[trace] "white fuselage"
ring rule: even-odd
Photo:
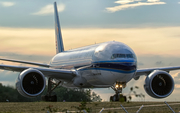
[[[136,72],[137,68],[137,61],[136,56],[132,49],[126,45],[120,42],[110,41],[112,42],[107,42],[93,45],[80,48],[62,52],[54,56],[50,63],[51,68],[62,69],[72,69],[76,70],[77,74],[76,78],[82,78],[82,80],[86,82],[83,86],[84,87],[92,87],[103,88],[112,86],[115,82],[124,82],[126,83],[130,81],[134,76]],[[75,79],[74,77],[73,79],[69,81],[65,81],[67,87],[77,87],[79,86],[74,83]]]

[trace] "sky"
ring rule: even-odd
[[[62,33],[65,49],[66,50],[108,41],[113,41],[113,40],[125,43],[133,49],[137,56],[138,60],[138,68],[164,67],[165,66],[176,66],[180,65],[180,21],[180,16],[178,11],[180,10],[180,0],[166,1],[168,0],[57,0],[59,16],[60,20]],[[49,63],[50,59],[56,54],[55,45],[54,17],[53,10],[53,0],[11,0],[0,0],[0,57],[44,63]],[[139,88],[137,92],[145,94],[145,100],[150,101],[170,101],[180,100],[179,93],[180,95],[180,71],[174,71],[170,73],[176,82],[174,91],[170,96],[164,99],[155,99],[147,95],[143,87],[146,76],[142,76],[138,81],[132,80],[128,83],[126,88],[122,92],[127,95],[131,86],[138,86]],[[6,85],[15,85],[15,81],[19,73],[0,70],[0,82]],[[103,89],[93,89],[97,94],[101,96],[104,101],[109,101],[109,96],[114,95],[114,91],[108,87]],[[0,63],[14,65],[25,65],[23,64],[12,63],[0,61]],[[133,97],[133,101],[142,101],[139,98]]]

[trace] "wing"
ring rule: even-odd
[[[135,77],[140,77],[138,76],[146,75],[146,76],[150,74],[152,71],[157,70],[161,70],[169,72],[169,71],[178,70],[180,69],[180,66],[175,66],[177,67],[165,67],[157,68],[153,68],[139,69],[137,70],[136,73]]]
[[[0,60],[14,62],[21,63],[35,65],[45,67],[49,67],[49,65],[47,64],[38,63],[26,61],[17,60],[11,59],[0,58]]]
[[[75,72],[74,70],[58,69],[46,68],[38,67],[34,67],[18,66],[8,65],[0,64],[0,69],[5,70],[20,72],[24,71],[23,70],[31,68],[36,69],[42,72],[46,77],[50,77],[58,79],[61,79],[69,81],[70,80],[76,76]]]

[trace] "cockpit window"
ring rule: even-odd
[[[126,57],[129,58],[134,58],[133,55],[134,54],[126,54]]]
[[[134,55],[132,54],[113,54],[111,57],[111,59],[120,58],[134,58]]]
[[[127,56],[124,54],[113,54],[111,58],[113,59],[116,58],[125,58]]]

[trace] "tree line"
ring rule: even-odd
[[[89,101],[100,101],[102,100],[101,97],[94,92],[91,91],[93,90],[88,89],[81,91],[77,91],[73,90],[63,87],[59,86],[61,87],[57,87],[54,91],[54,92],[57,96],[58,101],[60,102],[64,101],[68,102],[72,102]],[[18,92],[14,87],[10,86],[4,86],[1,82],[0,85],[0,102],[5,102],[9,101],[10,102],[34,102],[41,101],[41,96],[46,94],[47,90],[47,86],[44,91],[41,95],[40,95],[34,98],[28,98],[24,97],[20,94]]]

